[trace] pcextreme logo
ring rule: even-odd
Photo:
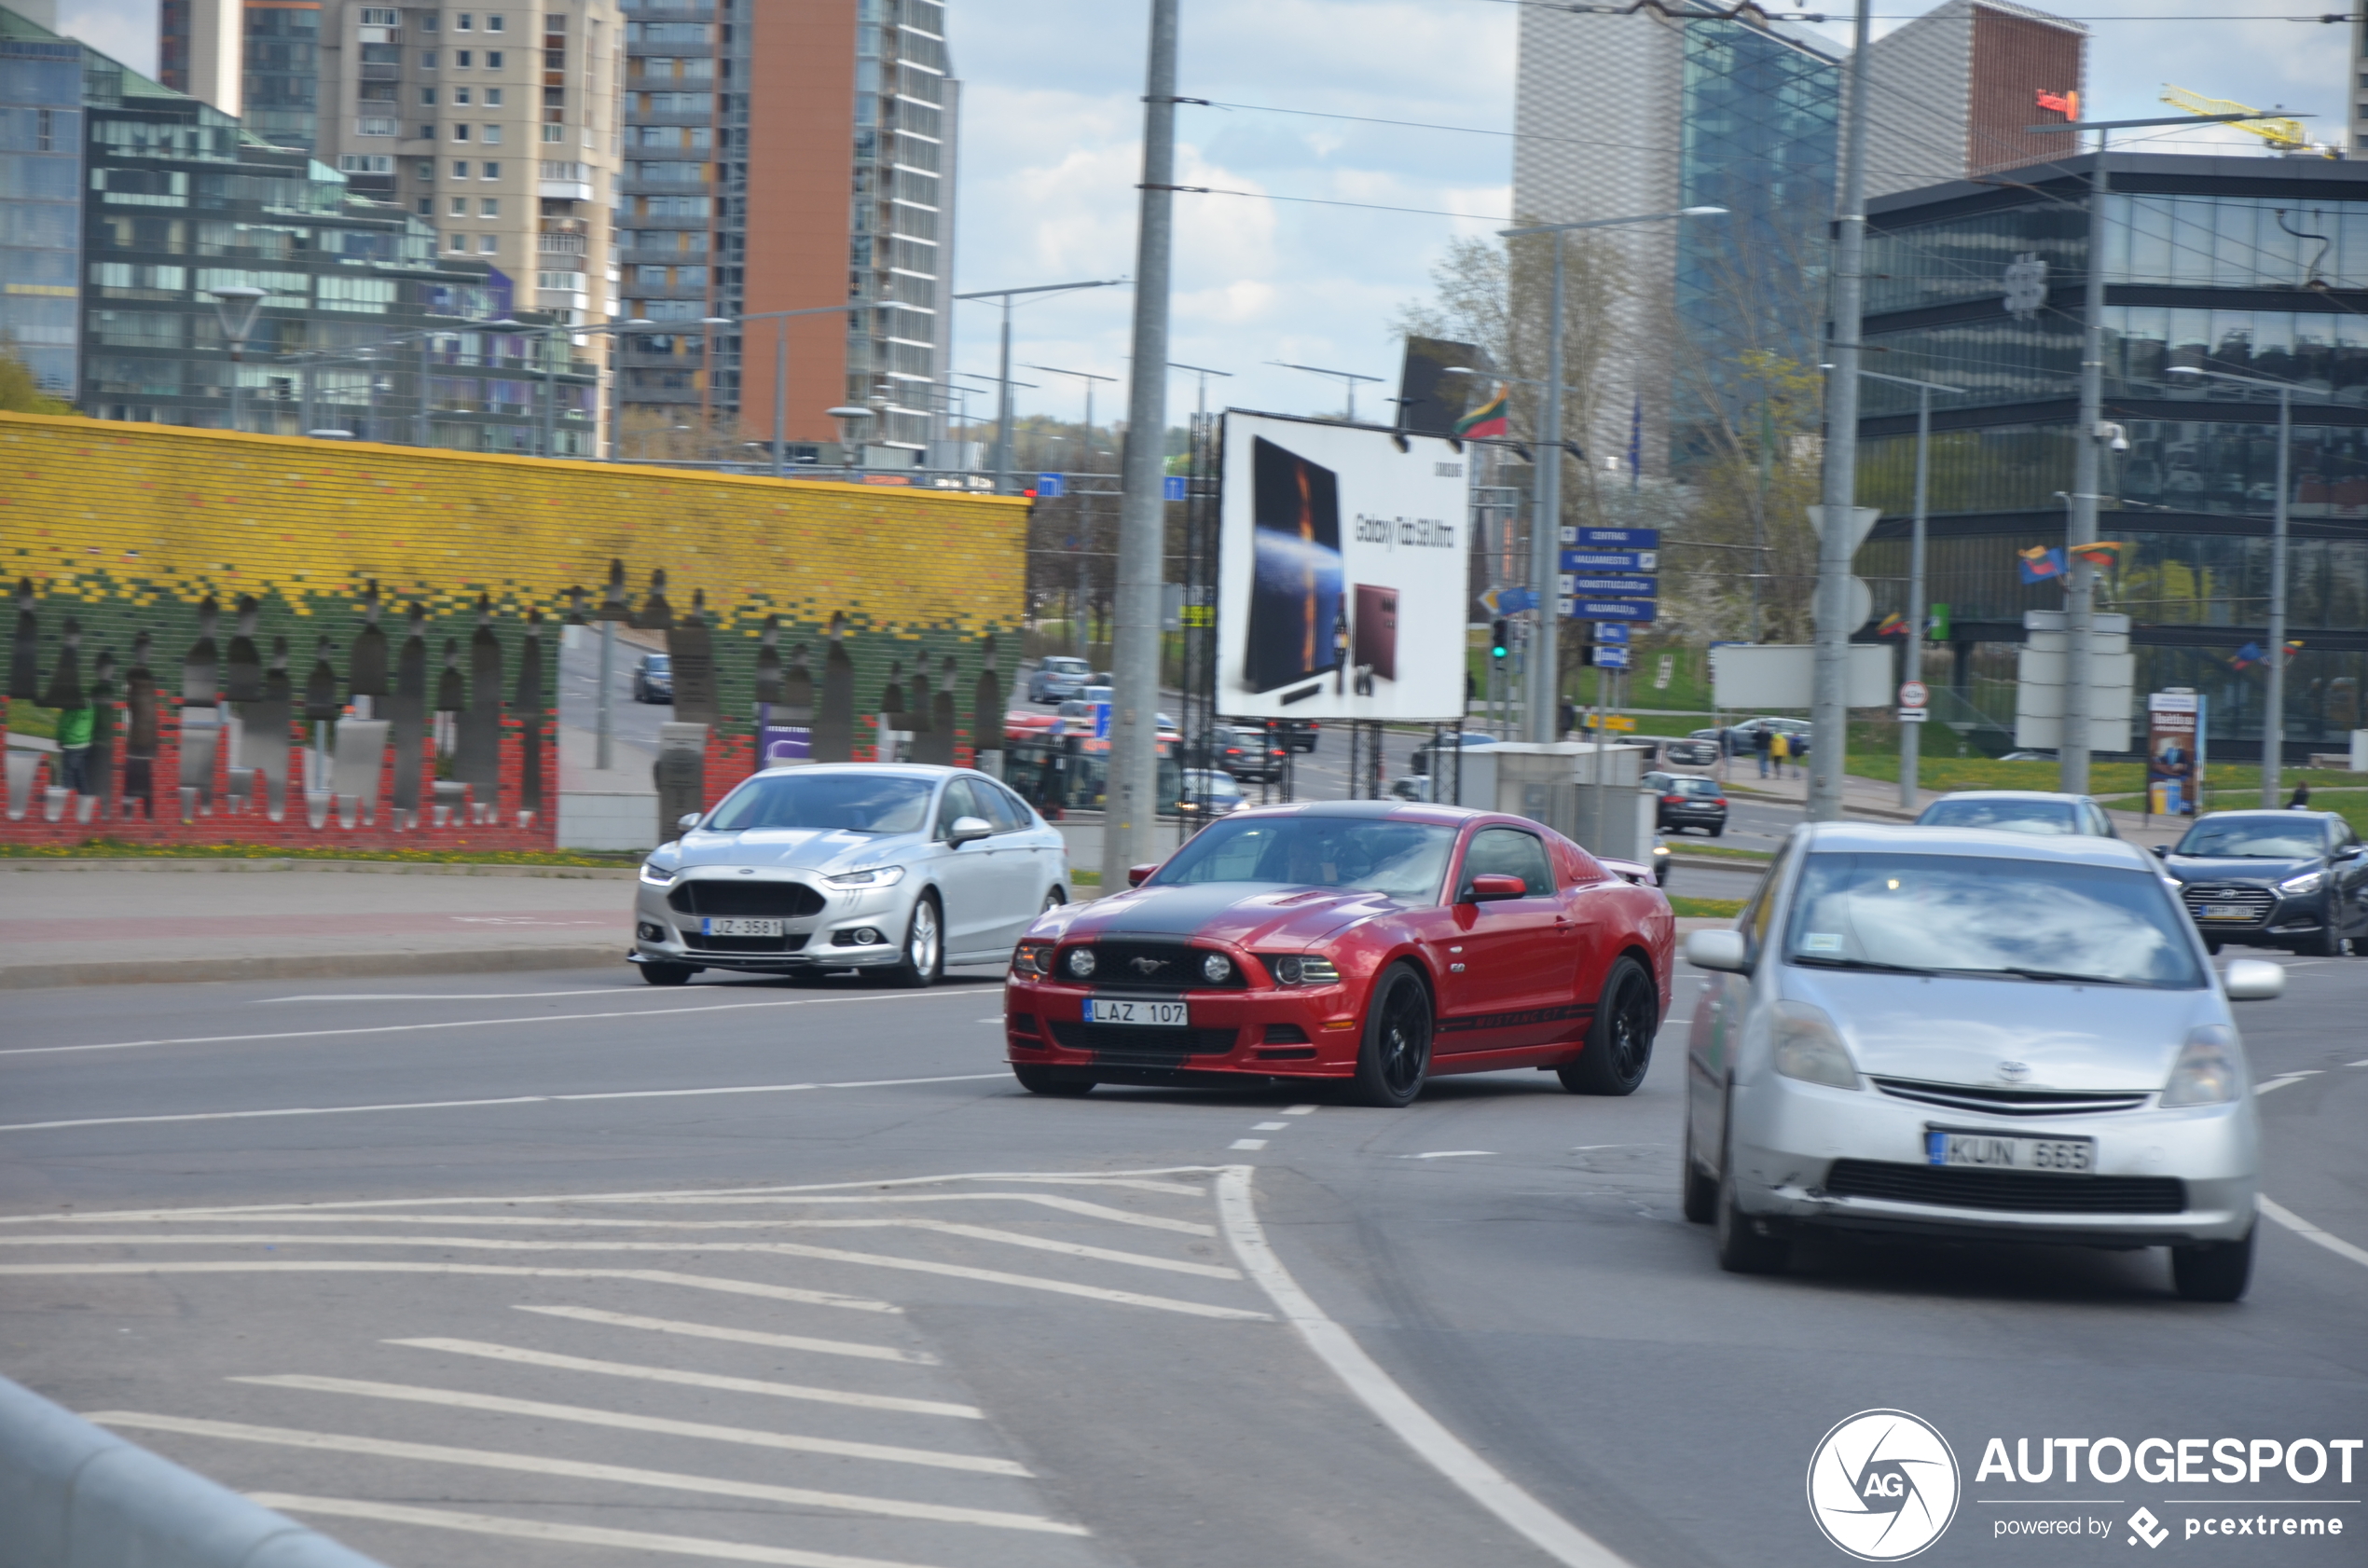
[[[1815,1447],[1808,1472],[1807,1492],[1812,1516],[1823,1533],[1841,1551],[1865,1561],[1889,1562],[1913,1557],[1940,1537],[1955,1516],[1960,1499],[1960,1473],[1952,1451],[1936,1428],[1908,1411],[1874,1409],[1852,1415],[1831,1428]]]

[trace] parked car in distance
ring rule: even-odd
[[[1808,754],[1812,727],[1809,721],[1781,717],[1768,716],[1745,720],[1723,728],[1700,729],[1690,732],[1689,738],[1723,743],[1729,755],[1747,755],[1755,751],[1755,736],[1761,731],[1782,731],[1786,734],[1792,755],[1797,757]]]
[[[1652,772],[1643,774],[1639,787],[1653,791],[1657,797],[1656,828],[1680,833],[1689,828],[1700,828],[1714,838],[1722,836],[1728,814],[1728,801],[1717,780],[1707,776]]]
[[[2168,873],[2181,885],[2181,897],[2211,951],[2225,943],[2287,947],[2307,956],[2368,955],[2368,850],[2342,816],[2323,811],[2256,810],[2210,813],[2191,825],[2177,845],[2156,850]]]
[[[1302,753],[1312,753],[1315,751],[1320,730],[1320,722],[1312,720],[1283,720],[1276,722],[1277,729],[1292,750]]]
[[[1720,754],[1720,748],[1714,732],[1705,732],[1702,738],[1691,737],[1661,741],[1659,748],[1661,760],[1673,766],[1708,766],[1715,763]]]
[[[1452,732],[1440,736],[1436,743],[1427,741],[1413,751],[1410,763],[1410,773],[1427,777],[1435,772],[1433,762],[1435,752],[1451,754],[1458,749],[1458,735]],[[1466,730],[1460,733],[1460,747],[1466,751],[1498,744],[1500,738],[1489,733]]]
[[[1233,777],[1221,769],[1191,768],[1181,771],[1181,790],[1177,809],[1180,816],[1206,820],[1229,815],[1246,804],[1244,794]]]
[[[635,702],[644,704],[670,704],[673,700],[673,685],[669,654],[653,653],[642,655],[637,663],[634,673],[632,693]]]
[[[2286,973],[2277,964],[2239,960],[2219,977],[2157,866],[2132,844],[2094,837],[1824,822],[1797,829],[1731,929],[1695,931],[1685,943],[1688,964],[1710,972],[1691,1009],[1680,1171],[1685,1218],[1714,1228],[1718,1263],[1732,1272],[1783,1272],[1795,1238],[1821,1233],[2127,1249],[2167,1245],[2177,1293],[2190,1300],[2234,1301],[2251,1277],[2261,1153],[2251,1077],[2228,1004],[2280,995]]]
[[[1281,777],[1289,755],[1288,747],[1279,738],[1253,726],[1216,725],[1210,728],[1207,764],[1221,768],[1239,779],[1272,781]]]
[[[1979,829],[2039,834],[2061,834],[2118,837],[2104,811],[2088,796],[2044,791],[1951,791],[1926,807],[1917,819],[1915,826]]]
[[[1084,659],[1070,656],[1050,655],[1042,659],[1029,678],[1028,699],[1036,703],[1054,703],[1081,696],[1092,672]]]

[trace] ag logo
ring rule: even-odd
[[[1808,1473],[1808,1496],[1813,1518],[1828,1539],[1846,1554],[1868,1561],[1893,1561],[1913,1557],[1937,1539],[1951,1522],[1960,1500],[1960,1477],[1954,1455],[1938,1431],[1916,1416],[1901,1410],[1875,1410],[1855,1414],[1833,1427],[1817,1445]]]

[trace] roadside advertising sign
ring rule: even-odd
[[[2168,816],[2194,815],[2199,774],[2197,753],[2198,698],[2193,691],[2175,689],[2151,694],[2148,698],[2147,786],[2149,813]]]
[[[1468,490],[1465,455],[1446,439],[1273,415],[1228,411],[1224,417],[1218,621],[1218,712],[1242,718],[1443,721],[1463,710]]]

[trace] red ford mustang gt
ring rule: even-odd
[[[1158,868],[1136,872],[1131,891],[1045,912],[1018,944],[1006,993],[1007,1055],[1019,1082],[1039,1094],[1084,1094],[1096,1083],[1223,1086],[1252,1079],[1349,1079],[1360,1102],[1394,1107],[1412,1101],[1427,1076],[1527,1066],[1555,1069],[1572,1093],[1628,1094],[1642,1082],[1671,992],[1674,919],[1659,891],[1618,876],[1577,846],[1530,820],[1459,807],[1353,801],[1247,809],[1207,826]]]

